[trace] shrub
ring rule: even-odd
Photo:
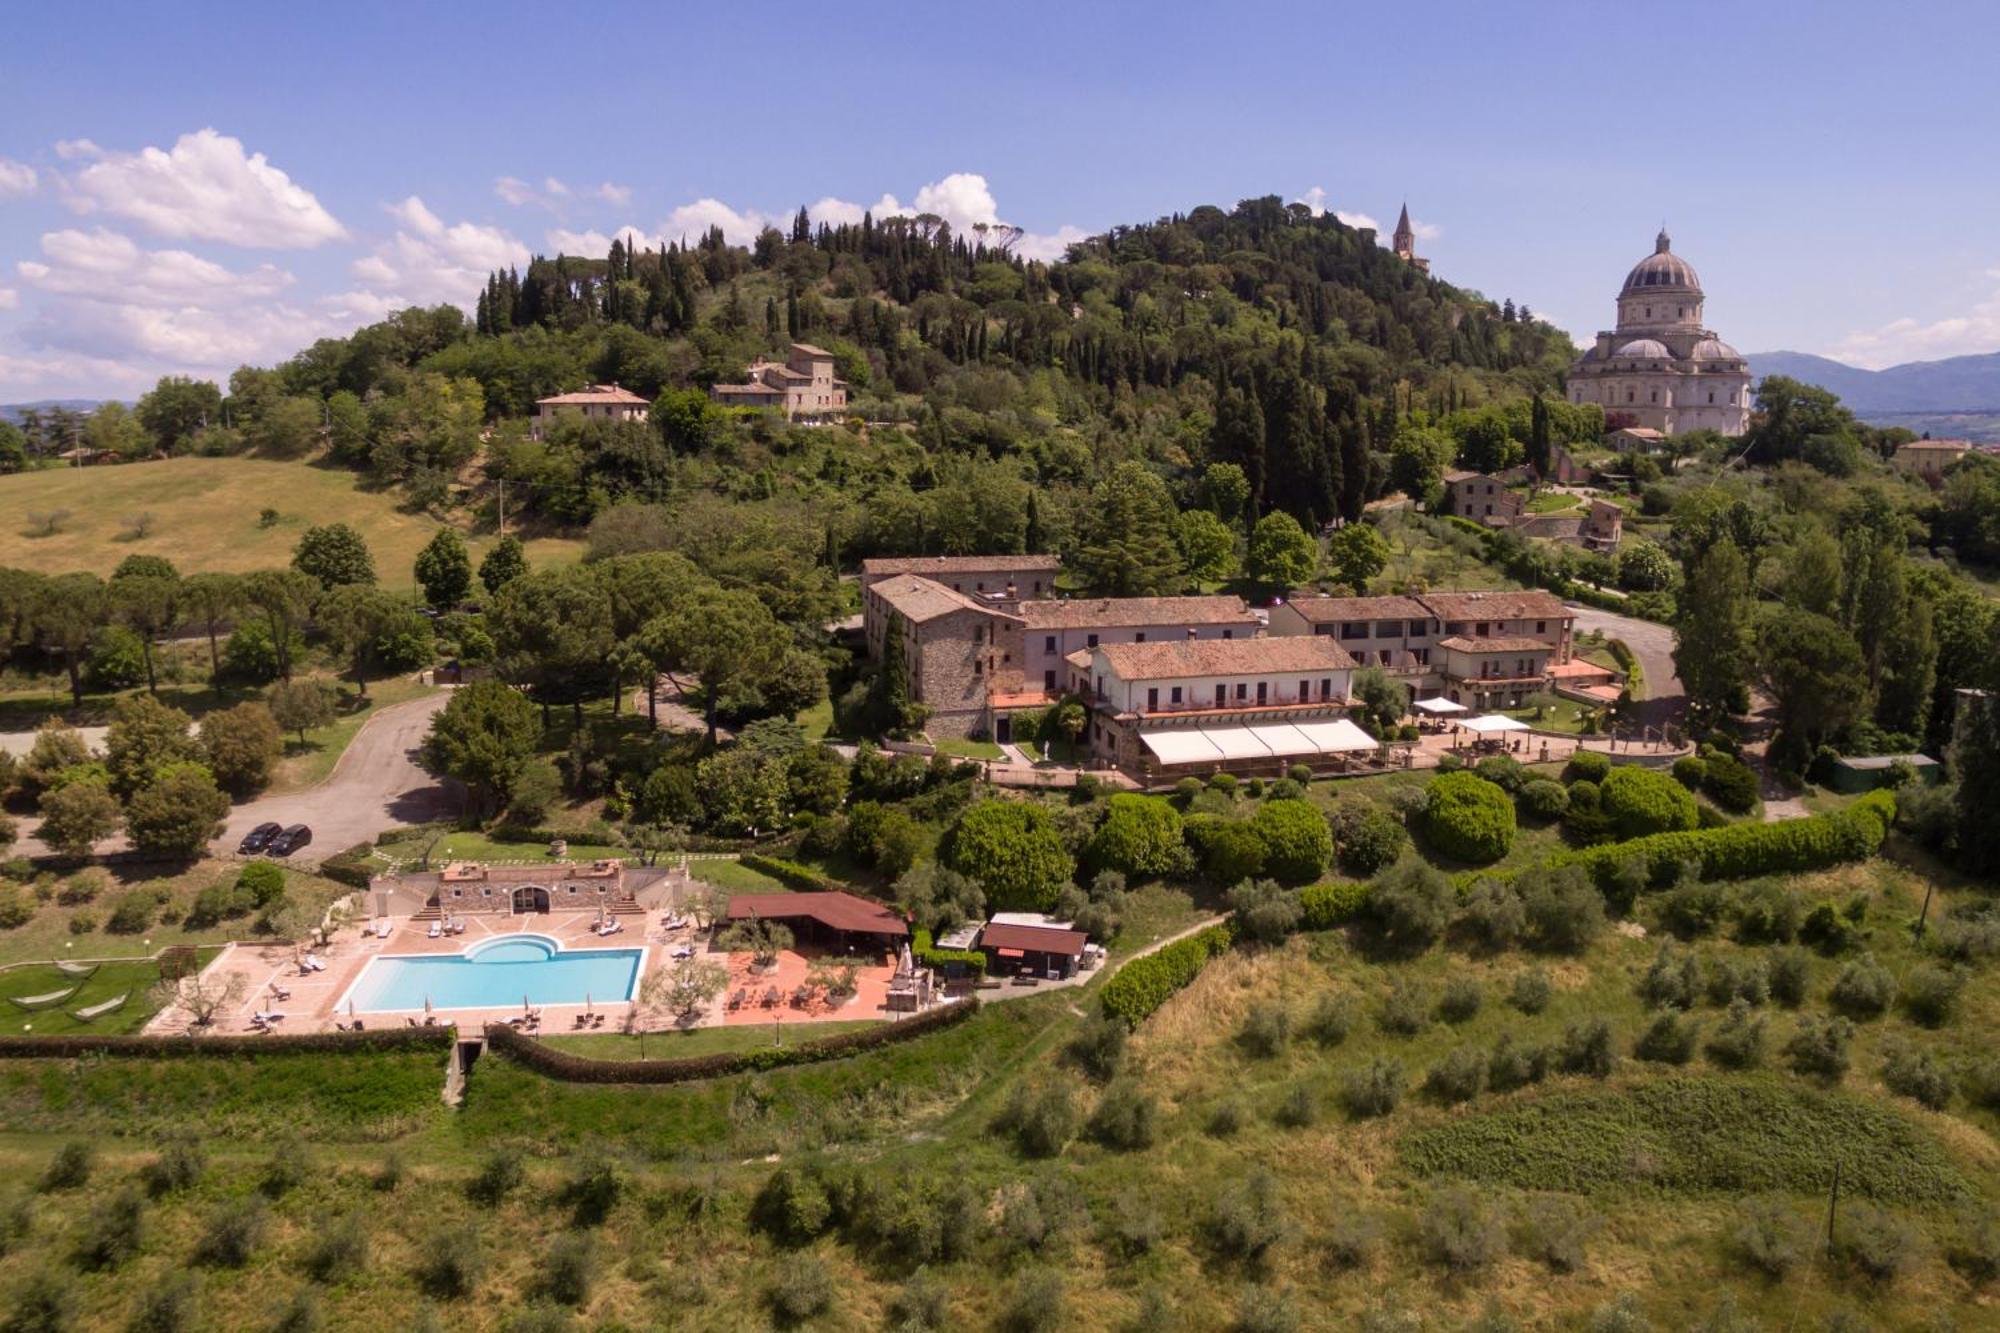
[[[541,1291],[550,1299],[562,1305],[579,1306],[587,1302],[594,1275],[596,1242],[587,1234],[572,1230],[558,1235],[543,1250],[539,1257],[538,1280]],[[797,1262],[796,1258],[784,1265],[789,1268]]]
[[[1691,1059],[1697,1044],[1699,1033],[1694,1022],[1676,1010],[1668,1009],[1659,1014],[1635,1043],[1634,1053],[1637,1058],[1655,1063],[1682,1065]]]
[[[1825,955],[1836,956],[1845,952],[1861,938],[1862,932],[1858,923],[1830,902],[1822,902],[1815,905],[1808,913],[1799,933],[1801,939],[1814,945]]]
[[[467,1185],[467,1195],[476,1202],[495,1207],[522,1183],[523,1169],[518,1155],[509,1149],[493,1149],[486,1157],[479,1171]]]
[[[1546,953],[1579,954],[1601,934],[1606,921],[1602,897],[1575,866],[1557,869],[1531,872],[1517,881],[1525,915],[1525,938],[1533,948]]]
[[[224,1203],[212,1213],[195,1250],[197,1262],[219,1267],[240,1268],[250,1260],[263,1240],[268,1226],[268,1211],[261,1196],[252,1195]]]
[[[1671,768],[1672,777],[1690,790],[1700,789],[1706,773],[1707,764],[1697,755],[1685,755],[1675,760]]]
[[[1851,1018],[1865,1020],[1879,1017],[1888,1010],[1896,995],[1896,985],[1893,975],[1870,955],[1865,955],[1842,968],[1829,992],[1829,1002],[1842,1013]]]
[[[1431,1008],[1427,992],[1420,984],[1410,981],[1407,977],[1397,976],[1378,1014],[1378,1024],[1383,1030],[1397,1035],[1410,1036],[1422,1031],[1429,1025]]]
[[[145,1200],[135,1188],[127,1187],[115,1192],[107,1199],[93,1205],[84,1217],[79,1233],[75,1255],[78,1265],[86,1269],[99,1270],[117,1267],[137,1255],[142,1245],[145,1219]]]
[[[1846,1073],[1850,1063],[1849,1049],[1854,1031],[1853,1024],[1845,1018],[1820,1018],[1809,1015],[1802,1019],[1783,1049],[1791,1068],[1795,1073],[1837,1083]]]
[[[1085,847],[1083,862],[1092,871],[1114,870],[1131,877],[1156,877],[1176,872],[1186,865],[1181,814],[1165,799],[1120,792],[1110,798],[1106,815]]]
[[[1809,956],[1803,949],[1789,948],[1774,951],[1768,956],[1767,969],[1770,993],[1776,1001],[1788,1007],[1796,1007],[1804,1002],[1807,997],[1810,983],[1811,965]]]
[[[1366,1067],[1350,1074],[1343,1083],[1342,1101],[1349,1115],[1357,1119],[1375,1118],[1389,1114],[1400,1104],[1405,1085],[1403,1066],[1394,1061],[1377,1058]]]
[[[1227,926],[1215,926],[1126,964],[1102,986],[1100,1004],[1104,1013],[1134,1027],[1198,975],[1211,956],[1226,949],[1232,940]]]
[[[1596,784],[1601,783],[1611,770],[1611,762],[1604,752],[1579,749],[1572,753],[1562,773],[1562,780],[1567,784],[1573,784],[1579,781],[1586,781]]]
[[[1539,1260],[1558,1273],[1573,1273],[1582,1267],[1587,1246],[1602,1226],[1602,1219],[1574,1201],[1543,1194],[1529,1201],[1521,1218],[1522,1253]]]
[[[976,803],[959,816],[940,843],[938,859],[942,864],[980,882],[986,893],[993,910],[1048,911],[1071,878],[1075,866],[1047,809],[1027,801],[992,799]]]
[[[1722,809],[1738,814],[1748,813],[1756,807],[1760,783],[1756,771],[1735,757],[1717,752],[1706,759],[1700,786]]]
[[[1615,1065],[1611,1031],[1607,1021],[1600,1018],[1568,1026],[1558,1044],[1554,1054],[1555,1066],[1564,1073],[1586,1075],[1601,1079],[1609,1076]]]
[[[1508,755],[1491,755],[1480,759],[1472,766],[1472,772],[1483,779],[1494,784],[1510,794],[1518,794],[1526,780],[1524,768],[1519,761]]]
[[[1570,797],[1568,789],[1552,779],[1534,779],[1523,785],[1519,797],[1520,808],[1530,817],[1545,824],[1559,820],[1569,811]]]
[[[1545,1009],[1553,995],[1553,984],[1547,973],[1538,967],[1517,974],[1510,986],[1508,1004],[1524,1014],[1538,1014]]]
[[[1247,1054],[1257,1058],[1270,1058],[1282,1053],[1289,1039],[1291,1031],[1290,1016],[1283,1003],[1258,1003],[1250,1009],[1238,1034],[1238,1044]]]
[[[1235,1319],[1231,1327],[1234,1333],[1296,1333],[1301,1326],[1301,1317],[1293,1299],[1288,1293],[1257,1286],[1247,1286],[1239,1296]]]
[[[141,1176],[150,1195],[157,1198],[190,1188],[198,1182],[206,1168],[206,1159],[199,1142],[191,1136],[177,1135],[163,1140],[155,1157],[142,1169]]]
[[[245,865],[237,876],[236,887],[254,909],[260,909],[284,897],[286,878],[284,869],[276,864],[259,860]]]
[[[578,1225],[587,1227],[601,1224],[609,1217],[624,1190],[625,1180],[616,1162],[602,1151],[591,1151],[576,1159],[558,1194],[559,1200],[571,1209],[573,1218]]]
[[[1545,1079],[1548,1071],[1548,1053],[1542,1048],[1526,1048],[1517,1045],[1511,1033],[1504,1033],[1496,1044],[1487,1061],[1486,1083],[1494,1092],[1507,1092]]]
[[[258,1180],[258,1189],[270,1199],[279,1199],[305,1182],[310,1174],[311,1165],[307,1150],[303,1144],[294,1139],[282,1143],[274,1150],[261,1169]]]
[[[896,1328],[907,1333],[943,1333],[949,1326],[949,1289],[925,1269],[919,1268],[891,1301],[889,1312]]]
[[[2000,1213],[1988,1207],[1971,1209],[1962,1219],[1957,1233],[1947,1251],[1947,1258],[1950,1265],[1974,1284],[1985,1285],[2000,1277]]]
[[[421,1287],[433,1298],[447,1300],[460,1299],[470,1294],[477,1285],[482,1258],[476,1238],[458,1226],[444,1225],[428,1235],[419,1247],[416,1276]]]
[[[750,1212],[752,1224],[783,1244],[805,1245],[825,1232],[833,1219],[834,1208],[825,1183],[815,1171],[784,1166],[768,1177],[753,1199]]]
[[[1318,998],[1303,1027],[1304,1035],[1324,1047],[1337,1046],[1346,1040],[1356,1021],[1355,1005],[1348,995],[1326,992]]]
[[[1364,878],[1373,876],[1396,862],[1408,846],[1408,835],[1396,816],[1375,803],[1347,803],[1335,810],[1329,819],[1339,865],[1348,875]]]
[[[1637,991],[1640,998],[1651,1008],[1666,1008],[1691,1009],[1697,1001],[1700,991],[1700,966],[1694,955],[1663,944],[1638,984]]]
[[[1724,918],[1728,904],[1728,896],[1720,884],[1704,882],[1684,875],[1683,882],[1660,898],[1658,908],[1660,923],[1682,939],[1693,939],[1715,933]]]
[[[1887,1048],[1881,1071],[1883,1082],[1891,1091],[1912,1098],[1931,1110],[1943,1110],[1951,1101],[1955,1088],[1953,1077],[1929,1055],[1905,1042],[1896,1042]]]
[[[1511,845],[1515,829],[1514,805],[1501,788],[1473,774],[1448,773],[1433,779],[1428,786],[1424,820],[1424,837],[1439,853],[1454,860],[1474,864],[1487,864],[1505,855]]]
[[[1911,1019],[1924,1027],[1937,1028],[1948,1024],[1955,1014],[1963,979],[1959,974],[1930,964],[1919,964],[1907,974],[1902,985],[1901,1002]]]
[[[61,1333],[71,1327],[75,1317],[76,1300],[74,1279],[51,1264],[32,1269],[21,1285],[11,1292],[12,1307],[0,1327],[6,1333]]]
[[[1448,1268],[1463,1272],[1482,1267],[1504,1253],[1506,1232],[1498,1216],[1472,1190],[1458,1185],[1435,1191],[1419,1218],[1419,1235],[1430,1258]]]
[[[1780,1279],[1806,1261],[1811,1243],[1806,1228],[1791,1206],[1780,1198],[1764,1197],[1749,1200],[1744,1204],[1738,1221],[1731,1235],[1731,1246],[1742,1261],[1768,1277]]]
[[[1976,1058],[1965,1070],[1964,1087],[1968,1100],[1975,1105],[1991,1111],[2000,1111],[2000,1056],[1989,1055]]]
[[[1456,977],[1446,983],[1438,1005],[1438,1014],[1445,1022],[1455,1024],[1466,1022],[1478,1014],[1483,1002],[1483,993],[1477,981],[1469,977]]]
[[[1412,954],[1426,949],[1444,934],[1456,906],[1456,895],[1447,876],[1419,859],[1400,862],[1378,875],[1370,887],[1369,906],[1385,941],[1400,951]]]
[[[1370,909],[1373,889],[1371,885],[1335,881],[1311,885],[1299,891],[1300,923],[1307,930],[1325,930],[1351,921]]]
[[[1628,764],[1614,769],[1600,783],[1600,805],[1622,841],[1659,833],[1692,830],[1697,826],[1696,804],[1691,794],[1666,774]]]
[[[1261,1263],[1287,1236],[1290,1224],[1282,1208],[1276,1176],[1261,1168],[1254,1168],[1225,1187],[1210,1213],[1207,1230],[1214,1247],[1226,1257],[1249,1263]]]
[[[112,933],[132,935],[142,933],[152,925],[158,904],[155,895],[149,890],[134,890],[119,896],[106,922],[106,929]]]
[[[1296,1082],[1289,1087],[1273,1113],[1273,1120],[1284,1128],[1305,1128],[1317,1122],[1319,1111],[1318,1099],[1311,1086],[1304,1082]]]
[[[1123,1066],[1128,1029],[1121,1023],[1101,1015],[1083,1023],[1065,1049],[1067,1057],[1095,1081],[1105,1083],[1113,1079]]]
[[[1075,1134],[1078,1127],[1078,1112],[1068,1088],[1060,1082],[1048,1082],[1037,1087],[1021,1084],[1016,1086],[995,1122],[996,1129],[1013,1137],[1021,1151],[1029,1156],[1046,1158],[1057,1155]]]
[[[1326,821],[1315,806],[1303,799],[1272,799],[1260,806],[1251,821],[1251,827],[1263,843],[1265,850],[1264,872],[1283,883],[1298,884],[1311,882],[1324,874],[1332,859],[1333,841]]]
[[[1478,1050],[1468,1047],[1461,1047],[1449,1053],[1425,1075],[1424,1087],[1426,1092],[1441,1103],[1451,1105],[1467,1101],[1478,1095],[1484,1086],[1487,1068],[1486,1057]]]
[[[1657,834],[1627,842],[1556,854],[1551,864],[1581,864],[1608,897],[1625,862],[1638,862],[1644,882],[1659,886],[1671,882],[1683,864],[1694,862],[1704,880],[1724,880],[1816,870],[1870,856],[1880,847],[1894,805],[1886,792],[1868,794],[1844,810],[1801,819],[1764,823],[1741,823],[1714,829]],[[1572,787],[1572,816],[1576,809],[1577,791]],[[1670,779],[1664,779],[1672,790],[1686,796]]]
[[[317,1282],[334,1283],[348,1276],[365,1272],[368,1266],[370,1244],[368,1228],[357,1214],[348,1214],[338,1219],[316,1235],[306,1254],[305,1269]]]
[[[1299,895],[1287,891],[1272,879],[1241,882],[1227,895],[1237,939],[1260,944],[1277,944],[1297,927],[1302,913]]]
[[[1866,1202],[1849,1203],[1836,1226],[1836,1250],[1844,1261],[1871,1280],[1882,1283],[1891,1281],[1915,1265],[1919,1254],[1919,1239],[1913,1227],[1891,1213]]]
[[[1226,1098],[1212,1110],[1206,1124],[1206,1131],[1212,1136],[1219,1138],[1231,1138],[1242,1129],[1248,1118],[1240,1101]]]
[[[1738,999],[1757,1007],[1769,999],[1768,972],[1763,960],[1751,959],[1738,962],[1723,958],[1711,959],[1707,970],[1705,989],[1709,1002],[1716,1005],[1727,1005]]]
[[[1340,1269],[1356,1269],[1365,1264],[1382,1236],[1381,1222],[1374,1215],[1343,1206],[1337,1212],[1322,1237],[1322,1250],[1329,1264]]]
[[[1009,1287],[1010,1294],[1000,1313],[998,1326],[1002,1333],[1050,1333],[1067,1325],[1067,1294],[1064,1280],[1060,1273],[1047,1267],[1035,1267],[1017,1274]]]
[[[1781,883],[1769,880],[1760,880],[1741,887],[1736,893],[1733,908],[1736,917],[1735,938],[1746,944],[1789,943],[1797,937],[1802,921],[1803,911],[1798,898]]]
[[[1519,940],[1526,926],[1526,913],[1519,893],[1511,882],[1483,878],[1475,882],[1466,896],[1460,918],[1461,925],[1477,944],[1490,951],[1498,952],[1513,947]]]
[[[301,1289],[295,1293],[271,1327],[271,1333],[320,1333],[324,1326],[324,1319],[317,1295],[309,1289]],[[514,1330],[510,1324],[510,1333]]]
[[[1747,1002],[1740,998],[1731,1002],[1727,1014],[1704,1048],[1709,1059],[1720,1067],[1735,1070],[1755,1069],[1763,1063],[1766,1032],[1766,1022],[1763,1016],[1755,1013]]]
[[[94,1148],[86,1142],[73,1140],[64,1143],[58,1150],[40,1177],[39,1188],[44,1193],[76,1188],[87,1182],[95,1166]]]
[[[1121,1151],[1136,1151],[1151,1147],[1157,1135],[1158,1109],[1157,1102],[1131,1082],[1114,1083],[1106,1090],[1092,1114],[1087,1127],[1092,1138],[1105,1146]]]
[[[1187,822],[1186,834],[1192,846],[1198,838],[1203,873],[1211,883],[1230,884],[1261,875],[1265,867],[1267,851],[1263,838],[1247,820],[1223,820],[1208,816],[1201,816],[1212,823]]]

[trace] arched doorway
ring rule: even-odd
[[[514,889],[512,897],[512,906],[515,914],[548,913],[550,909],[550,897],[548,889],[542,886],[526,885]]]

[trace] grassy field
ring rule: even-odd
[[[149,993],[159,980],[159,966],[150,959],[141,961],[106,962],[80,984],[79,990],[56,1007],[25,1011],[10,1003],[0,1008],[0,1035],[38,1034],[46,1036],[78,1032],[114,1034],[138,1031],[157,1009]],[[80,983],[52,965],[26,965],[0,971],[0,997],[13,998],[52,994]],[[111,1001],[121,995],[128,997],[122,1008],[84,1023],[72,1017],[71,1012]],[[214,950],[204,950],[204,958],[212,955]]]
[[[541,1037],[543,1043],[582,1057],[604,1060],[671,1059],[747,1050],[781,1044],[794,1045],[879,1026],[879,1019],[782,1024],[711,1027],[641,1036],[615,1033],[581,1035],[551,1034]]]
[[[0,477],[0,564],[54,572],[84,570],[106,575],[128,554],[155,554],[171,559],[183,573],[206,571],[238,572],[288,565],[294,544],[307,526],[337,522],[352,524],[369,543],[382,584],[395,589],[415,586],[411,568],[417,552],[440,526],[432,517],[402,511],[395,491],[366,489],[355,472],[300,463],[237,458],[177,458],[172,460],[92,468],[43,470]],[[527,554],[532,563],[572,563],[582,551],[578,541],[552,538],[529,541]],[[64,511],[70,515],[52,535],[35,535],[33,516]],[[149,513],[154,521],[145,537],[129,536],[128,519]],[[490,533],[468,538],[475,563],[494,541]],[[266,507],[278,511],[279,519],[267,527],[259,519]]]
[[[998,760],[1004,757],[1004,752],[998,744],[988,741],[965,738],[945,738],[936,742],[936,748],[942,754],[961,758]]]

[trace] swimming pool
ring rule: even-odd
[[[563,949],[555,939],[543,935],[519,934],[480,941],[459,954],[385,955],[372,959],[337,1006],[339,1012],[421,1011],[428,1000],[433,1009],[500,1008],[550,1004],[615,1003],[631,999],[643,970],[644,948]]]

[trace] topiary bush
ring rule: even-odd
[[[1106,815],[1086,845],[1083,857],[1084,865],[1095,874],[1111,869],[1132,878],[1154,878],[1185,869],[1188,859],[1184,841],[1181,815],[1166,799],[1121,792],[1110,797]]]
[[[1601,752],[1578,749],[1571,756],[1562,773],[1562,781],[1566,784],[1573,784],[1579,781],[1588,781],[1594,784],[1601,783],[1611,770],[1611,764],[1607,755]]]
[[[1519,792],[1519,804],[1522,812],[1534,819],[1545,823],[1559,820],[1567,814],[1570,806],[1570,792],[1561,784],[1551,779],[1539,778],[1527,782]]]
[[[1324,874],[1332,860],[1333,840],[1326,821],[1315,806],[1301,798],[1267,800],[1251,819],[1251,827],[1263,843],[1265,850],[1264,873],[1284,883],[1295,884],[1309,883]]]
[[[1714,751],[1705,758],[1701,789],[1724,810],[1739,814],[1750,812],[1757,805],[1760,783],[1755,770],[1734,756]]]
[[[1599,785],[1601,807],[1621,841],[1662,833],[1692,830],[1698,825],[1697,805],[1690,792],[1665,774],[1631,765],[1614,768]]]
[[[1691,791],[1700,789],[1705,779],[1707,766],[1701,757],[1694,755],[1685,755],[1675,760],[1671,769],[1673,778]]]
[[[1516,827],[1514,804],[1503,789],[1473,774],[1458,772],[1435,777],[1427,786],[1423,826],[1425,840],[1441,855],[1470,864],[1487,864],[1504,856],[1511,846]]]

